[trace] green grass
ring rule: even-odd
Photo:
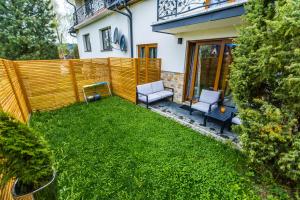
[[[257,199],[253,184],[246,175],[248,171],[243,154],[219,142],[215,141],[177,123],[143,108],[116,97],[111,97],[88,105],[82,104],[73,105],[62,109],[50,112],[37,113],[32,116],[31,126],[43,132],[55,153],[58,173],[58,191],[60,200],[79,199],[89,200],[98,199],[219,199]]]

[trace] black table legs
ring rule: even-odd
[[[224,121],[220,122],[223,124],[221,124],[220,133],[218,134],[223,134],[225,128],[227,123],[227,121],[222,122]],[[204,117],[203,126],[206,126],[207,124],[208,116],[205,115]]]
[[[222,122],[222,125],[220,130],[220,134],[223,134],[224,129],[226,125],[226,122]]]
[[[207,116],[205,115],[204,117],[203,126],[206,126],[207,120]]]

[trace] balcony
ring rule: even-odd
[[[72,28],[75,30],[74,27],[77,28],[90,23],[110,13],[110,9],[117,7],[119,8],[122,7],[121,3],[125,1],[111,0],[85,0],[83,4],[78,7],[77,8],[73,15],[74,25]],[[125,0],[126,2],[130,4],[129,0]]]
[[[89,1],[86,1],[83,5],[76,9],[76,10],[73,15],[74,20],[74,24],[75,26],[83,22],[87,19],[98,13],[105,10],[107,7],[106,1],[104,0],[93,0]]]
[[[210,23],[210,28],[213,21],[216,27],[220,25],[220,24],[241,23],[240,16],[245,14],[244,5],[248,0],[157,0],[157,21],[153,23],[152,27],[153,31],[159,32],[176,33],[183,32],[185,31],[183,27],[198,28],[200,23]],[[217,22],[220,21],[224,20],[224,22]]]
[[[232,2],[235,2],[232,0],[215,0],[211,1],[205,0],[158,0],[157,11],[157,21],[162,20],[170,19],[186,15],[187,14],[191,14],[199,12],[207,11],[210,9],[225,6]]]

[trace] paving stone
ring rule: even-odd
[[[152,104],[150,108],[156,111],[165,113],[168,117],[175,119],[180,122],[187,124],[191,124],[190,125],[194,130],[196,129],[200,129],[208,131],[210,134],[227,139],[237,144],[239,144],[239,140],[237,135],[231,131],[226,127],[224,130],[223,134],[219,134],[220,129],[220,125],[212,121],[207,122],[207,126],[205,127],[202,125],[204,120],[204,115],[199,112],[195,111],[191,116],[189,113],[189,111],[184,109],[180,108],[181,104],[180,104],[173,102],[163,100]]]

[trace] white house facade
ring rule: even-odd
[[[123,57],[137,57],[162,58],[162,78],[166,86],[175,88],[175,101],[182,102],[198,95],[201,89],[206,88],[211,88],[217,90],[222,90],[224,95],[228,89],[227,78],[229,71],[229,65],[232,60],[231,51],[235,46],[233,40],[238,34],[238,27],[243,23],[241,17],[245,11],[244,6],[245,0],[162,0],[119,1],[109,0],[77,0],[75,3],[76,9],[74,15],[75,24],[71,32],[77,36],[80,58]]]

